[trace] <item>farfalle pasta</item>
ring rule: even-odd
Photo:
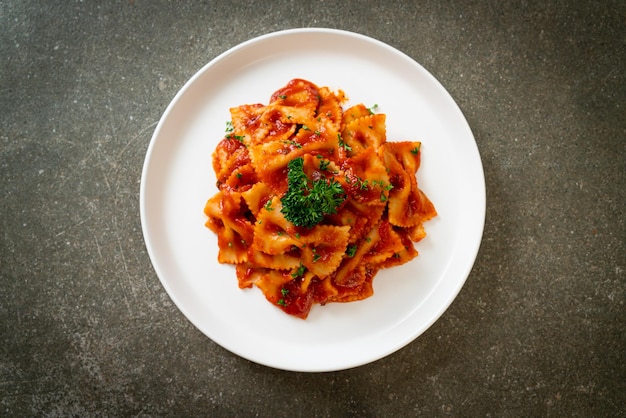
[[[269,104],[247,104],[230,109],[231,120],[227,122],[226,134],[213,152],[213,168],[216,174],[218,192],[207,201],[204,210],[207,217],[206,226],[218,235],[218,262],[233,264],[240,288],[258,287],[269,301],[287,313],[305,319],[313,305],[361,300],[373,294],[372,281],[379,270],[406,263],[419,254],[413,244],[426,236],[423,223],[437,215],[433,204],[418,187],[416,176],[420,163],[420,141],[387,142],[385,116],[360,104],[344,110],[345,94],[301,79],[294,79],[270,96]]]

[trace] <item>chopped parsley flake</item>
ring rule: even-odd
[[[357,177],[357,184],[360,190],[368,190],[369,181],[367,180],[362,180],[361,178]]]
[[[301,264],[300,265],[297,270],[292,273],[291,276],[292,278],[296,279],[302,277],[306,271],[307,270],[305,266]]]
[[[299,143],[293,140],[285,140],[283,142],[289,145],[291,145],[297,148],[302,148],[302,145]]]
[[[237,140],[242,143],[244,142],[245,136],[229,134],[227,134],[226,137],[226,139],[233,139]]]
[[[352,151],[352,149],[349,145],[345,143],[341,135],[338,133],[337,135],[338,139],[339,147],[343,147],[346,151]]]

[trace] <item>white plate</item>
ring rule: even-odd
[[[433,76],[409,57],[384,43],[355,33],[325,29],[298,29],[273,33],[244,42],[214,59],[190,79],[170,103],[160,121],[150,143],[143,168],[140,197],[142,227],[149,256],[164,287],[176,305],[197,328],[221,346],[251,361],[281,369],[299,371],[329,371],[350,368],[379,359],[403,347],[421,334],[442,315],[461,289],[472,267],[481,241],[485,215],[485,183],[478,149],[468,124],[452,98]],[[266,301],[259,288],[239,290],[233,266],[217,264],[217,237],[205,227],[204,203],[217,191],[210,156],[223,135],[231,107],[247,103],[267,103],[271,94],[293,78],[304,78],[319,85],[344,90],[352,104],[378,105],[378,111],[387,115],[388,140],[422,140],[422,165],[418,174],[418,183],[435,205],[440,215],[426,224],[427,237],[416,246],[420,255],[410,263],[380,272],[374,280],[374,296],[360,302],[314,306],[307,320],[290,317]]]

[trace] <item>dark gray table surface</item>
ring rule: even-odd
[[[153,2],[148,0],[43,2],[0,1],[0,330],[0,415],[7,416],[551,416],[626,416],[626,233],[624,224],[626,197],[626,1],[475,2],[471,1],[300,2],[292,1]],[[294,27],[327,27],[355,31],[381,40],[407,53],[435,76],[457,101],[473,130],[483,161],[487,191],[487,212],[483,241],[473,270],[456,300],[439,320],[418,339],[384,359],[350,370],[314,374],[280,371],[249,362],[220,347],[197,330],[173,304],[152,268],[143,240],[139,212],[139,187],[144,156],[158,120],[174,95],[195,72],[223,51],[257,35]]]

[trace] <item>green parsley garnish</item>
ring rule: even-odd
[[[359,187],[360,190],[368,190],[368,186],[369,182],[368,180],[363,180],[359,177],[357,177],[357,183]]]
[[[243,141],[245,137],[245,136],[229,134],[227,134],[226,137],[226,139],[233,139],[237,140],[242,143],[245,141]]]
[[[338,139],[339,147],[343,147],[346,151],[352,151],[352,147],[351,149],[350,145],[346,144],[340,134],[338,133],[337,135]]]
[[[285,95],[280,95],[279,98],[283,100],[287,98],[287,96]]]
[[[340,183],[332,179],[321,178],[314,181],[310,181],[303,169],[304,161],[303,157],[298,157],[288,163],[288,192],[280,199],[283,206],[281,211],[285,218],[296,226],[300,226],[310,228],[320,223],[326,214],[335,214],[338,206],[342,204],[345,199],[345,192]]]
[[[417,155],[419,153],[420,149],[420,148],[421,147],[417,146],[411,150],[411,152],[413,155]]]
[[[295,271],[291,274],[292,278],[296,279],[302,277],[307,270],[305,266],[301,264],[300,265],[296,271]]]
[[[355,256],[357,250],[357,246],[356,244],[352,244],[348,246],[346,251],[346,255],[351,258]]]
[[[288,145],[291,145],[296,147],[297,148],[302,148],[302,145],[297,142],[293,140],[283,140],[282,142]]]
[[[319,169],[322,171],[326,171],[330,163],[330,161],[328,160],[321,160],[320,163]]]
[[[372,107],[368,108],[368,110],[370,113],[371,114],[375,114],[375,112],[378,108],[378,105],[376,104],[375,103]]]
[[[272,211],[275,209],[271,207],[272,202],[271,198],[270,200],[268,200],[264,206],[264,208],[268,211]]]
[[[225,132],[232,132],[234,131],[234,127],[231,121],[227,121],[226,123],[226,127]]]

